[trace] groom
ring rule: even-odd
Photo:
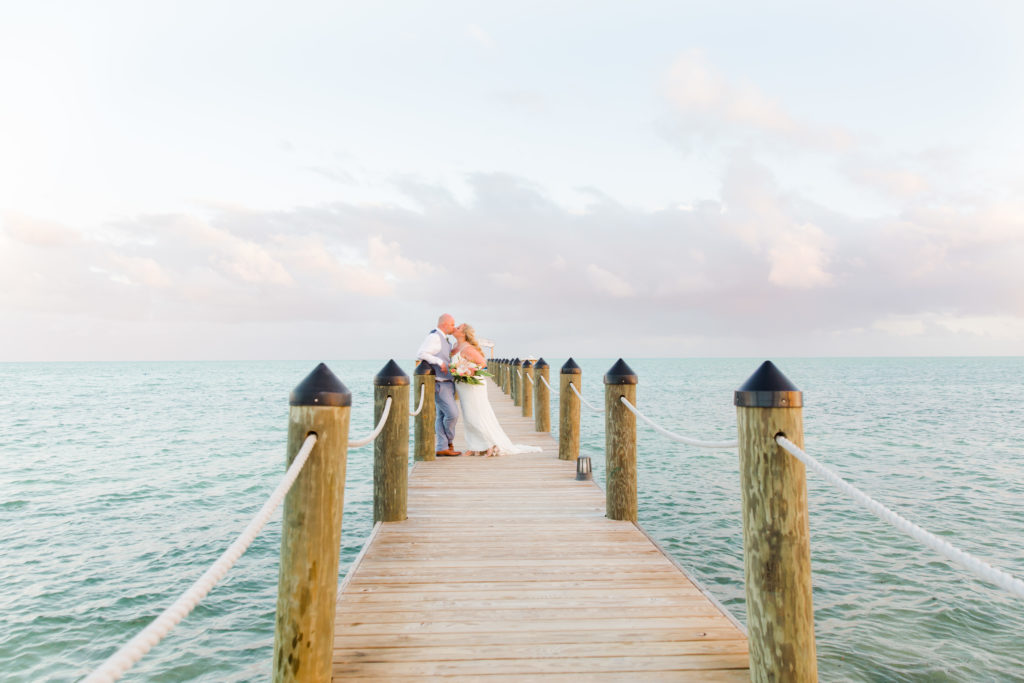
[[[442,314],[438,320],[437,327],[429,333],[417,352],[417,358],[431,365],[435,372],[435,400],[437,413],[435,427],[437,456],[460,456],[461,452],[454,450],[454,429],[459,416],[459,410],[455,400],[454,384],[448,366],[452,348],[448,338],[455,330],[454,318],[448,314]]]

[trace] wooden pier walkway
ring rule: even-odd
[[[487,387],[497,416],[514,442],[542,446],[544,452],[491,458],[463,456],[416,463],[410,475],[407,521],[379,524],[342,584],[337,601],[333,664],[333,680],[534,680],[674,680],[749,681],[747,641],[742,631],[633,523],[606,519],[604,492],[592,482],[575,482],[575,462],[557,460],[558,445],[549,434],[534,432],[532,418],[522,418],[520,408],[491,383]]]

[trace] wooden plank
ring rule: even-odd
[[[480,680],[492,681],[542,677],[546,680],[747,680],[747,639],[731,620],[634,524],[604,518],[605,494],[591,482],[575,482],[575,463],[557,460],[557,445],[548,434],[533,433],[533,422],[491,385],[488,391],[499,419],[514,442],[541,445],[544,452],[489,458],[449,458],[416,462],[409,479],[409,520],[380,524],[344,583],[336,607],[333,677],[338,680]],[[459,430],[455,447],[464,442]]]
[[[490,659],[402,662],[334,662],[333,677],[377,675],[383,677],[418,675],[426,677],[435,677],[453,675],[476,675],[511,674],[535,676],[539,674],[560,673],[617,672],[660,672],[675,671],[680,672],[711,669],[727,669],[746,670],[748,654],[714,654],[670,655],[635,657],[580,657],[522,658],[514,660]]]
[[[586,683],[593,681],[604,683],[632,683],[638,680],[654,682],[666,681],[677,682],[681,680],[704,683],[736,683],[749,681],[749,674],[746,669],[740,670],[713,670],[687,671],[684,676],[677,672],[645,672],[641,675],[636,672],[589,672],[585,674],[562,674],[554,673],[544,674],[543,679],[552,683],[561,683],[565,682]],[[523,674],[493,674],[485,676],[487,683],[518,683],[523,681]],[[447,683],[479,682],[482,677],[475,675],[447,675],[442,679]],[[421,683],[426,679],[421,676],[388,676],[387,680],[392,683]],[[361,683],[365,681],[379,681],[381,677],[373,676],[367,677],[347,674],[338,678],[349,683]],[[530,679],[538,678],[535,673]]]
[[[525,644],[530,645],[543,645],[555,643],[584,645],[600,651],[607,645],[617,643],[634,643],[669,642],[688,643],[692,641],[721,640],[736,640],[736,629],[730,627],[683,627],[643,629],[566,632],[538,631],[520,629],[497,632],[484,632],[477,634],[468,642],[464,635],[457,633],[421,633],[381,634],[374,636],[373,643],[368,646],[366,636],[336,635],[334,641],[335,647],[341,649],[358,649],[362,647],[431,647],[501,645]]]
[[[586,620],[573,618],[542,620],[498,620],[497,615],[490,620],[443,620],[427,621],[423,620],[379,623],[367,622],[359,614],[350,618],[343,613],[338,615],[336,630],[350,634],[452,633],[467,634],[467,640],[472,641],[476,634],[487,632],[505,632],[511,627],[526,628],[536,631],[586,631],[599,630],[620,632],[624,631],[660,628],[715,628],[735,627],[724,616],[712,615],[700,615],[688,617],[641,617],[629,619],[618,619],[610,618]],[[736,634],[742,635],[737,629]]]
[[[627,642],[586,643],[484,644],[475,643],[452,646],[389,647],[357,648],[335,647],[335,662],[442,661],[451,661],[471,659],[524,659],[529,658],[658,656],[688,654],[747,654],[746,640],[716,640]]]

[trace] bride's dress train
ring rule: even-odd
[[[494,413],[487,395],[487,388],[485,384],[458,383],[456,389],[460,399],[464,427],[467,441],[467,450],[483,452],[495,447],[500,455],[534,452],[541,452],[543,448],[520,444],[513,444],[502,428]]]

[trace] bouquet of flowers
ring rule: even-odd
[[[449,370],[455,382],[460,382],[470,384],[483,384],[483,377],[492,377],[492,374],[482,369],[481,366],[464,358],[459,353],[451,358],[449,365]]]

